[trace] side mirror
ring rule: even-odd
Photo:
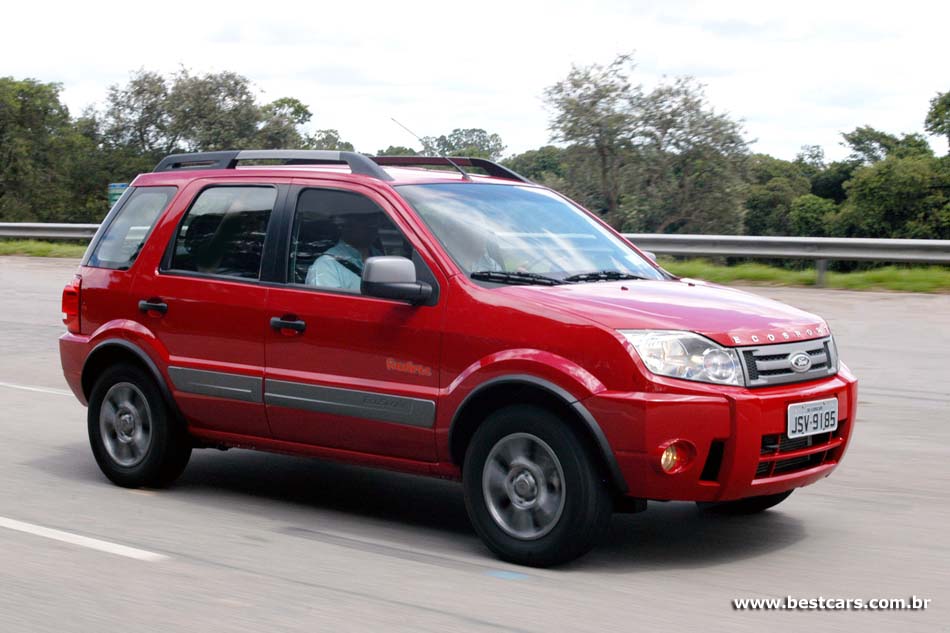
[[[368,258],[364,265],[361,284],[361,293],[368,296],[405,301],[413,304],[424,303],[432,294],[433,290],[431,285],[425,282],[417,281],[415,266],[412,261],[404,257],[394,256],[377,256]]]
[[[643,250],[641,248],[641,252],[651,260],[655,262],[656,262],[657,258],[655,253],[651,251]]]

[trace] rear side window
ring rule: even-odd
[[[168,205],[177,191],[177,187],[138,187],[133,190],[130,195],[106,228],[87,263],[88,266],[124,270],[130,267],[141,250],[154,223]]]
[[[206,189],[200,193],[182,221],[176,239],[170,269],[249,279],[259,279],[264,244],[267,228],[277,195],[277,188],[264,186],[223,186]]]

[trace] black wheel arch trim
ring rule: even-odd
[[[164,377],[161,373],[157,365],[146,352],[137,345],[125,339],[111,338],[99,342],[88,355],[83,365],[81,376],[85,379],[86,369],[92,359],[105,348],[116,347],[133,354],[147,369],[154,379],[165,401],[179,420],[185,420],[175,401]],[[84,394],[88,400],[91,393],[92,385],[90,385],[89,392]]]
[[[448,443],[450,448],[453,444],[453,435],[459,415],[471,400],[486,389],[505,383],[517,383],[529,385],[543,389],[560,400],[574,411],[590,433],[593,438],[597,448],[607,467],[611,482],[619,493],[626,494],[629,489],[620,468],[615,455],[602,429],[588,409],[575,397],[567,390],[547,380],[526,374],[511,374],[490,379],[477,386],[474,390],[465,397],[453,415],[449,430]]]

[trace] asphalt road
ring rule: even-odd
[[[161,491],[120,489],[108,483],[95,466],[85,438],[85,411],[65,389],[57,351],[60,291],[76,264],[72,261],[0,257],[0,631],[267,631],[766,631],[950,631],[950,361],[950,296],[759,288],[751,290],[820,313],[829,320],[843,358],[861,379],[860,409],[854,440],[844,463],[829,479],[798,492],[775,510],[752,518],[709,517],[687,503],[652,504],[646,513],[614,516],[607,541],[583,560],[554,571],[520,568],[495,561],[469,528],[458,484],[308,460],[243,451],[198,451],[177,486]],[[901,598],[913,595],[933,600],[927,611],[795,612],[735,611],[734,598],[779,597]]]

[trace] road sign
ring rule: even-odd
[[[110,183],[108,186],[108,196],[109,206],[112,207],[121,196],[124,191],[128,187],[128,183]]]

